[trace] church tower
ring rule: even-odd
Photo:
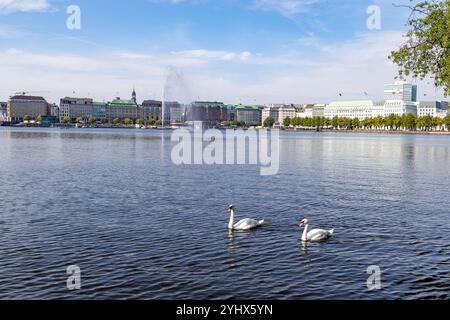
[[[137,104],[137,97],[135,89],[133,87],[132,97],[132,101]]]

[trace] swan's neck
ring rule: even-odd
[[[236,211],[232,210],[231,209],[230,220],[228,228],[232,230],[233,228],[234,230],[234,218],[235,212]]]
[[[309,228],[309,224],[305,225],[302,237],[302,241],[307,241],[308,230]]]

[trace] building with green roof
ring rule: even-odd
[[[244,122],[247,126],[260,126],[262,123],[262,108],[264,107],[260,107],[255,105],[244,105],[240,104],[235,107],[235,120],[240,122]]]
[[[132,119],[130,120],[136,121],[141,115],[139,107],[137,103],[133,100],[128,100],[117,98],[109,102],[106,106],[106,116],[110,124],[114,119],[118,118],[122,121],[127,118]]]

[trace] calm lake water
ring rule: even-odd
[[[277,176],[261,177],[258,166],[174,166],[170,159],[171,151],[170,132],[135,130],[89,130],[15,129],[1,128],[0,133],[0,299],[412,299],[450,299],[450,136],[281,133],[281,170]],[[254,232],[230,234],[227,229],[229,217],[227,210],[229,203],[237,205],[237,218],[260,218],[266,220],[267,226]],[[312,227],[335,228],[335,237],[327,242],[302,246],[298,220],[309,217]],[[78,264],[82,273],[82,290],[68,291],[66,268]],[[382,290],[369,291],[367,287],[367,267],[378,265],[382,271]]]

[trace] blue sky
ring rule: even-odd
[[[405,9],[395,8],[389,0],[215,0],[133,0],[129,1],[95,0],[68,1],[62,0],[0,0],[0,99],[4,100],[16,91],[39,91],[52,102],[66,95],[90,96],[98,100],[109,100],[118,95],[127,99],[134,85],[140,99],[161,98],[168,66],[173,66],[189,84],[189,95],[193,98],[221,100],[228,103],[246,102],[269,103],[281,102],[288,103],[327,102],[340,99],[338,93],[343,93],[346,99],[364,98],[360,94],[367,91],[372,99],[382,98],[383,83],[392,81],[397,69],[386,59],[390,51],[399,45],[408,13]],[[78,5],[81,10],[81,30],[70,30],[66,27],[67,9],[71,5]],[[369,6],[375,4],[381,8],[381,30],[368,30],[366,23],[369,16],[366,11]],[[424,83],[420,89],[420,94],[439,98],[441,94]]]

